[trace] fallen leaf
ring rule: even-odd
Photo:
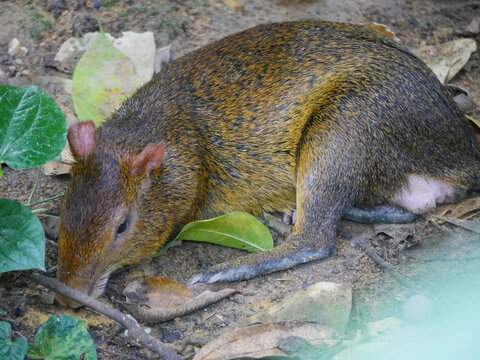
[[[103,33],[94,44],[85,52],[74,70],[72,86],[72,97],[76,113],[80,121],[86,121],[91,120],[95,122],[97,126],[109,117],[112,112],[129,96],[142,84],[141,79],[137,77],[131,60],[109,42]]]
[[[61,162],[53,161],[51,161],[41,167],[42,173],[47,176],[60,175],[69,174],[70,172],[71,166],[72,165]]]
[[[142,285],[136,281],[128,285],[123,292],[130,304],[125,305],[136,317],[148,323],[157,323],[167,321],[176,317],[179,317],[219,301],[239,291],[244,283],[228,284],[197,284],[187,287],[177,282],[168,279],[155,277],[147,279],[147,285]]]
[[[165,278],[157,277],[154,277],[146,279],[148,286],[148,298],[147,305],[152,308],[158,307],[159,308],[172,308],[184,303],[193,296],[189,289],[181,283]]]
[[[475,233],[459,228],[453,230],[443,231],[437,234],[430,235],[423,238],[418,245],[405,250],[404,253],[410,257],[422,261],[447,261],[451,260],[464,262],[468,259],[480,259],[479,235]]]
[[[373,224],[374,230],[376,235],[382,233],[392,238],[398,244],[403,241],[407,240],[407,238],[413,236],[415,232],[415,226],[414,222],[409,224]]]
[[[211,219],[195,221],[185,225],[177,236],[175,240],[181,240],[200,241],[255,252],[269,250],[273,248],[273,240],[268,228],[258,221],[253,215],[241,211],[237,211]]]
[[[463,220],[447,217],[438,216],[433,214],[431,214],[432,217],[438,219],[445,221],[452,224],[466,229],[476,233],[480,233],[480,222],[478,221],[467,220]]]
[[[419,48],[412,52],[428,65],[438,77],[442,83],[450,81],[463,67],[466,64],[472,53],[476,51],[477,47],[476,43],[474,39],[457,39],[457,40],[436,45],[430,45]]]
[[[335,329],[340,333],[344,332],[350,317],[352,302],[352,291],[350,286],[331,282],[319,282],[309,286],[305,289],[300,290],[286,295],[284,299],[276,302],[260,311],[256,314],[246,319],[247,323],[256,323],[260,322],[265,323],[283,321],[290,321],[301,320],[319,324]]]
[[[304,339],[306,343],[315,346],[330,347],[339,342],[334,338],[336,333],[334,329],[322,325],[300,321],[285,321],[251,325],[219,336],[208,343],[199,350],[193,360],[233,359],[242,358],[263,358],[269,356],[289,356],[282,348],[285,341],[294,337]]]
[[[480,211],[480,197],[476,197],[472,198],[467,198],[459,203],[442,205],[437,208],[434,215],[441,216],[445,216],[447,215],[452,218],[461,219],[459,218],[467,219],[471,217]]]

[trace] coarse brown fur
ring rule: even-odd
[[[361,26],[327,22],[304,21],[259,26],[222,39],[172,62],[134,95],[96,132],[96,148],[85,161],[78,161],[72,171],[72,182],[63,201],[59,251],[59,278],[74,287],[82,278],[105,277],[115,269],[150,257],[187,223],[200,217],[240,210],[259,215],[265,212],[286,211],[297,205],[296,232],[283,248],[261,255],[250,255],[246,262],[258,269],[246,268],[241,278],[290,266],[322,256],[291,255],[304,248],[327,255],[333,245],[336,223],[349,206],[390,200],[393,194],[404,186],[410,174],[442,179],[464,189],[471,188],[478,178],[480,158],[470,125],[432,72],[412,54],[391,40]],[[129,165],[148,143],[165,143],[165,157],[161,166],[148,173],[133,176]],[[112,243],[118,220],[111,220],[119,206],[137,213],[138,219],[126,245]],[[277,268],[274,263],[285,257],[291,257]]]

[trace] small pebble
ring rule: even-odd
[[[22,46],[20,42],[17,38],[14,38],[9,42],[8,47],[8,54],[11,56],[24,56],[28,53],[28,49],[26,47]]]
[[[172,343],[176,341],[181,339],[181,335],[178,331],[171,329],[163,329],[162,332],[161,341],[165,343]]]
[[[39,299],[41,303],[47,305],[51,305],[53,304],[55,299],[55,295],[53,292],[49,291],[42,291],[39,296]]]
[[[465,94],[459,94],[454,97],[454,100],[462,111],[467,113],[473,110],[474,108],[474,104],[473,99],[469,96]]]

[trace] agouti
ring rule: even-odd
[[[71,172],[71,181],[62,204],[59,244],[58,279],[92,297],[101,294],[111,273],[119,268],[151,257],[188,222],[204,217],[240,210],[257,215],[268,212],[298,209],[294,231],[284,243],[269,252],[249,255],[232,264],[221,264],[197,277],[195,281],[232,281],[250,278],[328,256],[333,248],[337,223],[344,213],[354,205],[396,204],[415,213],[422,213],[476,185],[480,168],[480,156],[470,124],[432,72],[419,59],[391,40],[362,26],[328,22],[305,21],[262,25],[224,38],[174,61],[138,91],[97,131],[91,122],[78,124],[69,130],[68,139],[76,162]],[[60,301],[73,306],[77,304],[59,297]]]

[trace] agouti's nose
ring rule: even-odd
[[[88,282],[85,282],[69,284],[67,285],[75,289],[82,294],[88,296],[92,296],[93,294],[93,288],[94,288],[91,283],[87,281]],[[69,298],[64,296],[57,293],[58,294],[55,294],[56,299],[60,305],[64,306],[68,306],[74,309],[78,308],[78,307],[82,306],[81,304]]]
[[[55,294],[55,297],[58,303],[63,306],[67,306],[72,308],[75,309],[80,307],[83,306],[79,303],[70,299],[71,298],[64,297],[64,296],[59,294]]]

